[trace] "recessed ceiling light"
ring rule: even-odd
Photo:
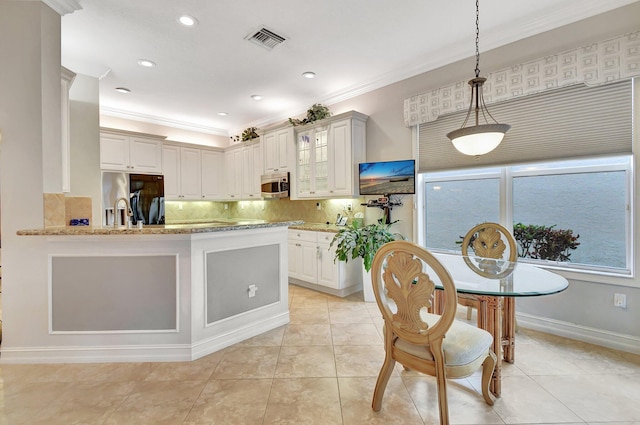
[[[251,97],[252,99],[257,101],[262,100],[262,96],[260,95],[251,95]]]
[[[226,112],[218,112],[217,114],[220,116],[226,116],[229,114]]]
[[[308,71],[302,73],[302,76],[309,79],[312,79],[316,77],[316,74],[314,72]]]
[[[130,93],[131,91],[130,89],[123,87],[119,87],[115,88],[116,91],[122,93]]]
[[[151,68],[156,66],[156,65],[153,61],[145,59],[139,59],[138,62],[139,65],[143,67]]]
[[[177,19],[179,23],[187,27],[193,27],[197,26],[198,22],[197,19],[192,16],[188,15],[182,15],[177,18]]]

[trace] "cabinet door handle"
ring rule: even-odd
[[[321,252],[319,247],[317,245],[316,250],[316,258],[319,259],[321,258]]]
[[[274,167],[274,171],[279,171],[279,169],[275,168]]]

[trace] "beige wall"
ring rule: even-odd
[[[99,130],[99,82],[97,78],[77,74],[69,93],[70,97],[70,143],[71,191],[66,195],[76,197],[92,197],[92,223],[99,223],[101,218],[101,184],[100,161]]]

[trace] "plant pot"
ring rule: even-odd
[[[371,271],[367,272],[362,264],[362,276],[364,300],[366,302],[376,302],[371,277]]]

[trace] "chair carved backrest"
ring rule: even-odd
[[[456,289],[452,279],[447,270],[425,249],[407,241],[394,241],[384,245],[377,253],[372,266],[372,280],[375,297],[387,325],[392,327],[393,333],[399,337],[414,344],[429,345],[438,339],[442,339],[454,320],[457,301]],[[421,311],[426,312],[431,306],[434,298],[435,284],[433,279],[437,279],[444,290],[445,305],[443,314],[436,323],[430,325],[421,319]],[[429,273],[424,272],[427,268]]]
[[[462,255],[467,256],[470,246],[476,256],[487,258],[500,259],[507,259],[513,262],[517,261],[517,246],[515,240],[509,231],[504,227],[497,223],[486,222],[478,225],[469,230],[465,236],[462,243]],[[507,258],[504,258],[504,254],[508,247]]]

